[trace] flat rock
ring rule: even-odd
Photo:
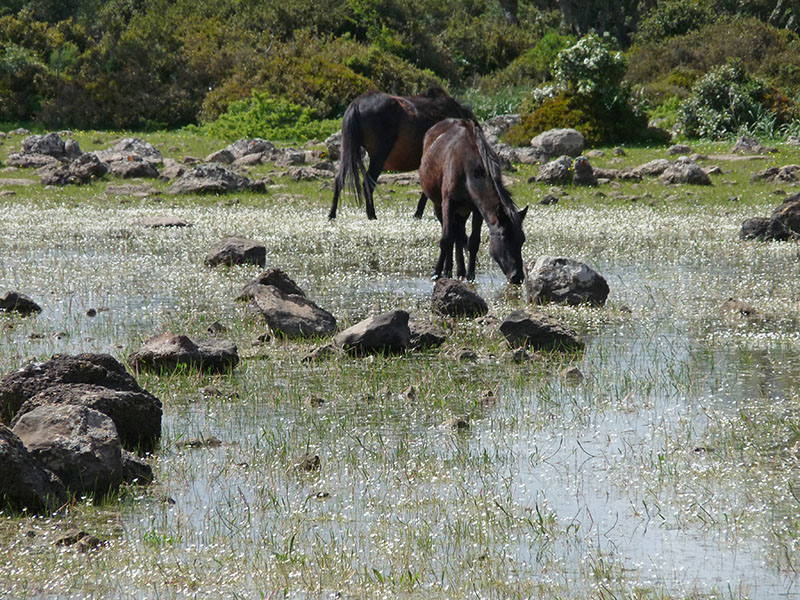
[[[226,340],[214,339],[194,342],[188,336],[171,333],[164,333],[153,336],[147,340],[142,348],[129,355],[128,360],[131,365],[138,369],[147,369],[171,372],[181,368],[189,368],[207,371],[223,372],[233,369],[239,361],[236,345],[232,342]]]
[[[145,197],[162,194],[159,190],[153,186],[148,184],[134,184],[128,183],[126,184],[112,185],[110,184],[106,186],[104,193],[108,196],[124,196]]]
[[[5,163],[8,166],[20,168],[40,168],[44,166],[61,164],[57,158],[49,155],[34,153],[29,154],[23,153],[11,153],[8,157]]]
[[[63,482],[30,454],[20,438],[4,425],[0,425],[0,507],[9,508],[13,511],[27,511],[33,513],[51,513],[68,501],[68,494]]]
[[[587,304],[599,306],[604,305],[609,293],[609,287],[605,279],[586,264],[567,258],[544,255],[527,265],[525,281],[529,302],[539,304],[551,302],[572,305]]]
[[[207,266],[227,265],[230,266],[241,264],[254,264],[263,268],[266,263],[266,247],[258,242],[247,238],[236,236],[232,236],[224,238],[213,245],[206,255],[204,262]]]
[[[262,284],[252,297],[252,302],[264,318],[268,327],[273,331],[290,338],[323,337],[332,334],[336,326],[336,319],[332,314],[326,311],[304,296],[285,293],[275,286]]]
[[[434,314],[453,317],[465,317],[470,318],[485,315],[488,311],[488,306],[485,300],[481,297],[468,285],[455,279],[447,278],[441,278],[436,281],[432,297],[432,310]]]
[[[144,227],[157,228],[174,228],[191,227],[192,224],[184,220],[177,217],[165,216],[158,217],[148,217],[137,222],[137,224]]]
[[[350,353],[361,355],[377,353],[398,353],[403,352],[408,348],[410,340],[409,313],[400,309],[368,318],[345,330],[336,335],[334,339],[334,344]]]
[[[10,187],[14,186],[18,186],[22,187],[36,184],[37,182],[29,179],[9,178],[0,178],[0,188]]]
[[[512,312],[501,324],[499,329],[511,347],[516,348],[523,347],[538,350],[579,351],[584,348],[584,343],[578,338],[576,333],[553,318],[543,313],[533,313],[523,309]]]
[[[12,430],[22,441],[26,448],[36,460],[58,476],[73,494],[102,494],[117,487],[122,481],[122,449],[115,425],[109,417],[97,411],[78,405],[45,405],[25,414],[17,421]]]

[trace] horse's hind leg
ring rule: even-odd
[[[435,206],[436,215],[442,226],[442,234],[440,240],[440,254],[433,274],[431,279],[439,279],[442,275],[443,271],[448,278],[452,275],[452,256],[455,239],[454,230],[453,216],[448,197],[443,195],[441,206]]]
[[[481,238],[481,230],[483,219],[479,211],[473,209],[472,216],[472,230],[468,241],[469,261],[466,277],[467,281],[474,281],[475,277],[477,255]]]
[[[378,178],[382,171],[387,157],[382,155],[374,156],[370,155],[370,164],[363,182],[363,186],[366,202],[366,210],[368,219],[373,220],[377,220],[374,204],[373,193],[377,183]]]
[[[329,220],[334,220],[336,218],[338,203],[341,191],[343,186],[342,183],[342,179],[338,173],[334,181],[334,193],[332,202],[328,217]]]
[[[421,219],[424,213],[425,206],[427,202],[426,194],[422,193],[417,205],[417,207],[413,217],[417,219]]]

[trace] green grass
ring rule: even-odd
[[[723,162],[711,188],[666,188],[654,180],[588,188],[562,187],[569,195],[550,207],[537,204],[548,186],[526,183],[537,167],[519,166],[510,189],[520,207],[530,203],[523,254],[526,262],[546,253],[584,260],[607,278],[612,292],[605,308],[544,307],[587,340],[585,354],[540,356],[518,365],[496,330],[504,315],[526,304],[524,295],[509,289],[483,244],[479,256],[477,289],[489,302],[489,316],[475,321],[441,321],[449,336],[443,348],[404,356],[340,357],[308,363],[301,358],[322,341],[256,341],[265,325],[233,299],[259,268],[208,269],[201,264],[207,248],[225,234],[243,234],[265,243],[268,267],[280,267],[345,326],[372,313],[399,307],[429,319],[432,284],[427,278],[436,257],[440,230],[429,209],[421,223],[411,218],[419,191],[413,186],[378,186],[376,223],[348,198],[335,224],[325,220],[332,190],[318,182],[295,183],[275,172],[276,188],[264,194],[121,199],[104,195],[106,181],[78,188],[44,189],[39,185],[9,187],[16,195],[0,197],[0,292],[17,288],[45,306],[36,319],[0,315],[0,374],[57,352],[103,351],[123,359],[148,336],[166,329],[201,337],[211,322],[222,322],[243,359],[228,375],[141,373],[139,382],[164,402],[163,439],[151,462],[158,478],[150,488],[127,488],[100,506],[82,502],[52,517],[0,516],[0,588],[13,598],[86,597],[155,597],[376,598],[769,598],[794,591],[799,540],[797,459],[800,359],[797,248],[794,244],[741,242],[737,233],[743,218],[768,214],[781,199],[770,184],[748,182],[751,173],[769,165],[800,162],[799,151],[785,146],[768,162]],[[225,144],[180,133],[142,134],[171,158],[206,155]],[[87,555],[52,543],[59,533],[73,526],[110,541]],[[729,296],[748,302],[766,316],[761,322],[732,322],[717,310]],[[625,157],[593,159],[597,166],[620,168],[664,156],[664,148],[633,147]],[[168,213],[194,224],[182,230],[147,230],[135,224],[143,217]],[[77,132],[82,149],[105,148],[124,133]],[[180,448],[179,440],[214,436],[224,443],[218,448]],[[320,456],[319,472],[298,472],[294,464],[306,452]],[[469,429],[456,432],[441,425],[452,417],[469,417]],[[702,143],[692,148],[708,155],[726,152],[729,145]],[[576,385],[561,374],[566,366],[578,366],[585,379]],[[0,148],[0,161],[22,141],[12,136]],[[37,179],[32,173],[1,171],[0,177]],[[256,178],[277,170],[262,164],[247,174]],[[461,349],[473,349],[476,361],[457,360]],[[107,308],[89,318],[87,308]]]

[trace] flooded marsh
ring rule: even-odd
[[[0,198],[0,293],[15,288],[36,300],[45,310],[31,318],[0,314],[0,374],[55,353],[107,352],[122,360],[149,336],[166,330],[202,337],[211,323],[220,322],[237,345],[242,361],[230,374],[138,374],[138,381],[165,404],[161,447],[151,458],[157,481],[148,488],[130,487],[100,505],[80,503],[52,517],[0,516],[0,598],[467,598],[800,598],[800,265],[797,243],[742,242],[737,234],[744,218],[768,214],[781,200],[768,184],[747,184],[753,164],[731,163],[712,188],[667,188],[654,180],[595,189],[564,188],[570,194],[551,206],[536,204],[546,188],[525,182],[532,171],[515,172],[510,190],[519,205],[531,204],[525,224],[524,260],[547,254],[585,261],[606,278],[612,291],[605,308],[541,307],[578,331],[587,344],[582,354],[537,356],[518,364],[496,330],[502,318],[527,302],[491,261],[484,238],[475,289],[489,302],[490,313],[482,319],[440,322],[449,336],[442,348],[403,355],[301,361],[318,343],[259,338],[264,322],[234,298],[261,270],[252,266],[211,269],[202,264],[207,249],[224,235],[243,235],[267,246],[267,266],[281,268],[344,326],[397,307],[428,320],[440,229],[430,210],[421,221],[412,220],[417,188],[378,186],[376,194],[377,221],[367,221],[362,209],[346,202],[334,223],[326,220],[330,189],[284,178],[268,193],[205,197],[154,196],[124,201],[103,195],[105,181],[77,188],[12,187],[17,195]],[[61,532],[75,526],[109,542],[84,554],[52,543]],[[178,216],[193,226],[153,230],[138,223],[151,216]],[[752,305],[761,317],[749,320],[719,310],[729,297]],[[633,148],[624,165],[643,163],[662,151]],[[306,471],[296,465],[304,453],[320,456],[319,470]],[[222,443],[189,448],[181,440],[213,437]],[[781,161],[798,161],[797,151],[782,148]],[[567,367],[577,367],[583,378],[567,377]],[[476,353],[471,361],[458,357],[465,348]],[[457,417],[468,426],[448,426]]]

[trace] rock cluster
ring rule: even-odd
[[[132,453],[153,451],[161,435],[162,402],[140,387],[134,378],[112,356],[100,354],[56,355],[44,363],[30,363],[0,379],[0,420],[11,427],[0,425],[0,498],[14,510],[51,511],[62,505],[71,495],[102,494],[115,489],[120,483],[137,479],[144,483],[152,479],[152,472],[147,463]]]

